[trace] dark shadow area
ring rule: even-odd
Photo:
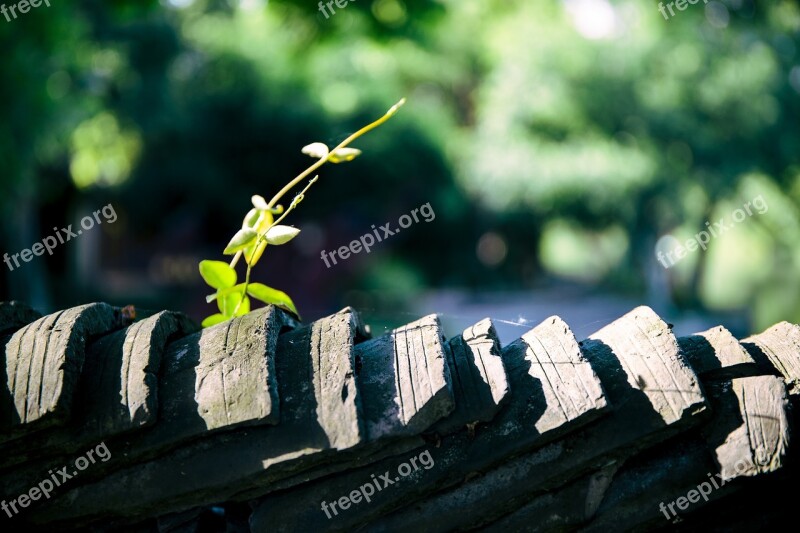
[[[626,460],[616,475],[593,519],[609,528],[618,523],[621,531],[634,524],[642,531],[657,529],[672,524],[659,510],[659,502],[670,503],[700,483],[708,480],[707,474],[718,470],[705,443],[696,432],[673,437],[641,452]]]
[[[365,429],[365,434],[372,440],[380,437],[380,433],[376,436],[373,424],[379,433],[382,428],[381,424],[383,420],[403,421],[403,414],[394,399],[398,392],[397,385],[399,381],[394,356],[394,334],[390,333],[359,344],[355,346],[355,365],[356,371],[359,376],[359,391],[364,415]],[[393,423],[392,431],[397,431],[397,423]],[[383,406],[387,406],[387,411],[378,411]]]
[[[305,448],[316,448],[325,449],[330,446],[330,442],[324,430],[318,421],[317,410],[319,406],[313,381],[315,374],[311,354],[312,325],[308,325],[281,335],[278,340],[275,364],[280,402],[280,423],[274,428],[275,438],[270,440],[274,447],[274,456]]]
[[[586,339],[580,343],[581,350],[600,380],[612,411],[619,412],[624,405],[625,412],[630,413],[630,417],[623,422],[627,424],[657,428],[666,426],[664,420],[654,408],[648,396],[642,390],[631,385],[629,379],[637,380],[637,376],[629,377],[618,358],[610,347],[599,339]],[[640,388],[647,385],[639,382]],[[603,432],[599,428],[595,435]]]
[[[711,374],[716,370],[720,370],[722,366],[718,358],[714,356],[715,352],[712,346],[705,337],[698,335],[692,335],[678,338],[678,343],[681,351],[687,359],[688,363],[699,377],[706,374]]]
[[[744,422],[737,397],[733,390],[731,380],[706,382],[705,386],[714,415],[714,419],[700,429],[706,441],[713,457],[713,450],[724,443],[731,433],[742,426]]]
[[[758,366],[761,375],[771,375],[781,377],[783,378],[782,374],[777,370],[761,347],[755,343],[749,342],[742,342],[741,344],[753,358]]]
[[[20,420],[19,416],[14,407],[14,400],[8,384],[7,363],[7,356],[6,352],[8,343],[13,335],[0,335],[0,345],[2,348],[2,357],[0,360],[0,397],[0,431],[3,432],[9,431],[13,425],[18,424]]]
[[[698,376],[703,378],[702,382],[714,380],[730,380],[736,378],[764,375],[763,366],[749,350],[745,347],[755,362],[743,363],[723,367],[718,354],[706,338],[700,335],[685,336],[677,339],[682,354],[686,357],[689,364]]]
[[[682,522],[659,530],[682,533],[692,533],[701,531],[705,533],[749,533],[757,531],[780,531],[787,530],[787,524],[792,524],[796,519],[796,498],[797,468],[784,471],[761,475],[735,484],[730,488],[739,488],[735,493],[711,503],[707,506],[682,516]],[[729,487],[727,483],[721,490]]]
[[[469,344],[462,333],[448,341],[444,341],[445,353],[453,384],[455,400],[455,410],[447,419],[454,419],[452,423],[463,425],[483,419],[491,419],[495,409],[495,398],[493,397],[491,384],[487,381],[491,376],[487,375],[485,380],[481,375],[488,370],[478,367],[481,357],[491,358],[495,357],[502,362],[501,351],[494,326],[490,320],[490,325],[486,333],[478,337],[474,331],[474,325],[470,330],[469,336],[473,339],[473,345]],[[510,391],[500,401],[500,405],[504,405],[509,401]],[[473,356],[472,351],[481,352]]]
[[[514,440],[524,434],[527,440],[538,437],[539,433],[534,426],[547,409],[547,405],[542,382],[530,375],[531,361],[525,357],[529,348],[525,340],[519,339],[503,349],[501,355],[506,371],[510,389],[512,395],[508,404],[498,415],[492,423],[501,425],[505,422],[513,424],[514,432],[509,435],[509,446],[515,446]]]

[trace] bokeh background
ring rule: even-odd
[[[549,314],[560,313],[584,336],[638,304],[648,304],[677,324],[680,333],[723,322],[740,335],[780,320],[800,321],[800,6],[792,0],[699,2],[665,21],[653,0],[354,0],[327,19],[311,0],[54,0],[10,22],[0,17],[0,253],[16,253],[110,202],[120,217],[11,272],[0,263],[0,299],[20,298],[45,312],[95,300],[185,311],[198,320],[216,311],[196,270],[199,259],[224,259],[220,251],[239,226],[254,192],[269,197],[311,162],[299,149],[314,140],[333,145],[406,95],[408,103],[397,117],[354,144],[365,153],[352,163],[322,167],[321,178],[288,222],[304,230],[289,246],[269,248],[253,278],[290,293],[307,320],[353,304],[378,328],[401,324],[428,312],[441,312],[445,321],[457,328],[488,315],[498,320],[506,342]],[[770,207],[666,270],[654,256],[659,240],[670,234],[684,240],[760,194]],[[321,251],[335,249],[429,201],[437,219],[417,225],[328,270],[320,258]]]

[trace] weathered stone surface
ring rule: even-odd
[[[705,408],[705,402],[697,377],[687,364],[669,327],[649,307],[638,307],[625,316],[591,336],[586,343],[597,348],[608,347],[615,355],[631,386],[642,391],[653,408],[667,425],[692,416]],[[606,360],[597,362],[601,364],[607,364]]]
[[[685,511],[697,517],[719,512],[718,500],[739,488],[773,487],[777,475],[791,489],[789,406],[782,376],[752,376],[758,372],[777,373],[765,347],[748,341],[746,354],[725,329],[717,328],[675,342],[669,327],[644,307],[585,340],[582,351],[560,319],[549,320],[502,351],[500,366],[489,321],[443,344],[440,336],[417,351],[414,331],[390,344],[389,364],[365,364],[353,345],[358,345],[357,320],[333,316],[304,330],[281,335],[274,370],[280,404],[279,425],[265,424],[264,403],[240,397],[243,409],[230,411],[226,396],[214,397],[215,368],[206,368],[180,350],[162,375],[184,373],[190,397],[205,385],[204,411],[193,401],[188,421],[172,419],[182,440],[173,440],[161,427],[163,416],[153,427],[120,435],[108,442],[112,460],[94,465],[47,500],[38,501],[16,518],[18,525],[32,519],[48,531],[93,524],[105,529],[156,527],[174,531],[199,527],[198,513],[179,514],[183,510],[227,502],[239,509],[235,526],[245,530],[246,500],[254,498],[253,530],[407,530],[439,531],[469,529],[546,531],[581,528],[598,531],[660,528],[669,524],[660,503],[673,504],[704,483],[729,479],[707,497]],[[129,387],[106,388],[110,376],[121,377],[126,366],[108,356],[126,347],[122,339],[131,329],[90,343],[68,425],[37,432],[32,448],[88,419],[100,432],[146,424],[155,414],[151,388]],[[420,390],[426,402],[436,404],[436,393],[427,374],[428,344],[442,347],[443,373],[449,370],[455,409],[444,419],[429,415],[413,401]],[[37,460],[2,474],[0,499],[14,498],[37,483],[45,471],[74,463],[77,454]],[[328,519],[320,504],[336,501],[385,474],[395,482]],[[118,395],[114,408],[90,417],[94,401],[87,392]],[[359,409],[365,390],[380,402],[370,427]],[[425,450],[433,462],[407,476],[397,475]],[[500,379],[494,380],[486,364],[494,362]],[[704,379],[702,390],[687,363]],[[385,379],[406,373],[408,382]],[[5,443],[3,452],[20,443],[22,439]],[[704,391],[708,392],[712,409],[705,408]],[[129,368],[142,367],[131,357]],[[133,345],[145,342],[134,334]],[[788,358],[796,346],[783,350]]]
[[[312,325],[310,342],[313,382],[313,396],[317,399],[316,418],[320,427],[327,437],[330,447],[334,449],[346,449],[361,443],[365,438],[360,416],[361,412],[360,393],[357,386],[355,352],[353,345],[362,327],[358,315],[348,309],[324,321],[320,321]]]
[[[731,483],[720,486],[721,481],[714,476],[717,470],[707,445],[698,435],[692,434],[664,442],[630,459],[617,473],[607,491],[604,499],[591,521],[581,526],[580,531],[602,533],[609,531],[648,531],[667,527],[675,518],[668,505],[677,513],[684,513],[676,504],[677,498],[686,498],[689,491],[704,483],[703,489],[709,500],[725,497],[735,489]],[[705,501],[698,497],[698,502],[680,501],[686,511],[697,510]],[[563,517],[567,523],[573,522],[572,517]],[[717,488],[713,484],[715,480]]]
[[[606,403],[601,386],[597,376],[575,342],[563,343],[563,337],[541,328],[536,328],[521,337],[526,345],[526,359],[530,364],[529,374],[541,382],[547,405],[555,408],[546,410],[534,426],[541,433],[575,419],[590,410]],[[564,336],[573,337],[567,325],[557,317],[552,317],[546,322],[548,330],[562,329]]]
[[[276,367],[282,407],[280,423],[275,426],[250,426],[198,440],[160,458],[118,471],[95,483],[79,487],[40,508],[34,520],[43,521],[57,517],[61,520],[81,521],[99,517],[134,515],[145,512],[156,514],[171,512],[225,500],[255,487],[264,487],[262,493],[271,489],[273,483],[336,457],[346,464],[348,459],[369,461],[354,451],[352,456],[335,454],[337,448],[350,447],[364,441],[364,433],[359,427],[359,397],[354,385],[355,375],[354,343],[359,334],[359,322],[351,309],[346,310],[301,329],[282,334],[278,341]],[[340,403],[320,410],[320,401]],[[162,426],[161,419],[154,429]],[[206,436],[198,433],[195,438]]]
[[[270,306],[177,340],[168,345],[162,359],[158,384],[159,398],[158,424],[129,435],[125,434],[105,440],[115,457],[114,461],[96,465],[82,476],[83,480],[101,476],[126,464],[149,459],[189,441],[227,428],[220,425],[223,420],[230,420],[230,427],[262,423],[267,424],[277,422],[277,413],[272,413],[272,407],[277,408],[277,385],[275,380],[274,361],[275,348],[281,328],[292,326],[295,322],[284,313]],[[17,487],[34,482],[41,473],[39,465],[34,464],[14,471],[14,475],[8,482],[10,487]],[[221,380],[224,371],[224,389],[218,380],[216,390],[212,384],[215,379]]]
[[[800,326],[786,322],[781,322],[761,333],[747,338],[741,341],[756,359],[766,359],[784,378],[790,395],[800,395]]]
[[[524,531],[528,533],[572,530],[592,517],[602,502],[620,465],[613,462],[604,468],[566,484],[556,490],[534,497],[524,506],[493,523],[482,527],[481,532],[506,533],[510,531]]]
[[[45,455],[55,455],[80,451],[106,439],[154,423],[158,412],[158,387],[159,371],[164,350],[170,339],[194,333],[199,327],[182,314],[164,311],[133,324],[127,328],[102,337],[89,346],[79,384],[72,419],[66,426],[39,435],[35,441],[14,441],[7,444],[0,459],[0,466],[6,467]]]
[[[440,434],[449,434],[466,426],[478,422],[488,422],[494,417],[509,397],[509,385],[502,359],[499,340],[494,327],[490,319],[484,319],[448,341],[449,350],[445,351],[452,379],[455,398],[455,411],[435,424],[431,431]]]
[[[712,379],[742,377],[748,375],[756,375],[759,371],[756,362],[738,340],[724,327],[719,326],[696,334],[677,339],[681,350],[694,370],[701,379]]]
[[[450,373],[445,357],[444,339],[438,317],[431,315],[397,329],[382,337],[359,344],[356,348],[356,356],[362,361],[363,367],[360,389],[362,393],[366,430],[370,440],[386,437],[416,434],[425,430],[452,411],[454,404]]]
[[[186,511],[162,516],[157,519],[157,533],[198,533],[202,529],[201,520],[208,517],[203,515],[208,511],[202,508],[196,508]]]
[[[782,379],[772,376],[756,376],[707,383],[707,389],[711,405],[715,415],[698,434],[694,432],[664,443],[634,458],[623,467],[615,478],[597,514],[585,530],[601,532],[611,528],[624,530],[661,528],[686,513],[697,511],[709,501],[717,500],[743,487],[736,480],[776,471],[786,466],[788,402]],[[694,494],[688,502],[687,495],[700,487],[705,495]]]
[[[21,302],[12,301],[10,302],[0,302],[0,336],[11,333],[22,327],[27,325],[36,320],[41,318],[41,314]]]
[[[164,371],[161,380],[163,414],[164,420],[179,424],[188,422],[188,432],[201,432],[250,424],[277,424],[279,404],[276,379],[274,354],[279,332],[287,323],[288,317],[276,308],[269,306],[175,341],[167,348]],[[172,432],[179,428],[172,426]]]
[[[677,343],[668,326],[649,308],[639,307],[582,342],[583,352],[600,379],[614,409],[610,414],[593,424],[531,453],[521,454],[455,488],[430,496],[412,508],[407,508],[381,519],[378,530],[391,531],[424,527],[428,532],[476,527],[521,506],[532,496],[562,485],[575,478],[601,468],[612,462],[619,462],[640,450],[699,422],[707,407],[697,379],[679,351]],[[569,413],[564,406],[565,396],[561,394],[559,405],[563,418]]]
[[[78,380],[83,367],[86,342],[91,337],[106,333],[123,326],[123,320],[119,312],[107,304],[97,303],[77,307],[41,318],[15,333],[5,347],[6,388],[12,404],[3,406],[1,427],[5,433],[0,441],[10,440],[51,426],[63,424],[69,418]]]
[[[26,305],[19,302],[11,301],[13,302],[0,302],[0,384],[0,421],[4,420],[2,414],[10,411],[14,402],[12,393],[7,386],[8,380],[5,347],[15,331],[42,317],[41,315]],[[0,422],[0,431],[3,430],[2,422]],[[4,439],[0,436],[0,443]]]
[[[584,358],[572,333],[560,319],[552,317],[503,350],[502,354],[512,393],[507,406],[489,423],[478,426],[475,432],[465,431],[443,438],[437,446],[427,446],[434,466],[419,470],[372,496],[370,502],[340,513],[329,520],[320,507],[322,501],[332,501],[371,481],[372,477],[388,472],[395,477],[401,465],[410,459],[410,455],[391,457],[367,467],[323,479],[305,486],[300,490],[269,496],[256,506],[250,523],[254,531],[262,531],[266,527],[283,531],[350,530],[360,524],[370,523],[383,514],[401,505],[407,505],[434,490],[453,485],[507,457],[546,443],[595,419],[603,413],[607,406],[599,381]],[[566,416],[561,400],[566,398],[577,399]],[[549,374],[556,362],[560,368],[558,374]],[[284,509],[293,509],[291,516],[287,516]],[[574,394],[569,392],[569,387],[577,389]],[[426,520],[422,527],[428,528],[430,524]]]
[[[784,466],[789,445],[788,399],[782,378],[771,376],[757,376],[737,379],[708,387],[711,394],[717,399],[714,405],[715,418],[705,432],[709,443],[713,447],[723,480],[743,476],[754,476],[775,471]],[[718,387],[720,391],[711,391]]]
[[[282,329],[295,327],[296,323],[286,314],[271,305],[176,340],[168,345],[164,354],[158,386],[159,396],[159,423],[116,444],[129,460],[144,460],[196,438],[203,437],[215,431],[229,431],[241,426],[274,425],[279,421],[279,401],[275,362],[279,335]]]
[[[160,370],[165,349],[171,340],[184,337],[198,331],[199,327],[182,314],[164,311],[131,325],[127,329],[102,338],[92,345],[87,355],[84,373],[82,377],[83,393],[81,397],[86,406],[83,427],[87,431],[94,427],[98,436],[104,435],[109,436],[150,425],[156,421],[158,413],[158,385]]]

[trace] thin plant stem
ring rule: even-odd
[[[402,98],[380,118],[362,128],[348,137],[327,154],[319,159],[312,165],[296,177],[279,191],[268,203],[268,208],[273,208],[280,199],[309,175],[329,161],[330,156],[339,149],[347,147],[352,142],[368,132],[384,123],[395,114],[405,104],[406,99]],[[235,254],[229,265],[234,269],[242,255],[242,250]],[[283,216],[289,213],[287,211]]]
[[[405,103],[406,99],[404,97],[388,111],[384,116],[362,128],[348,137],[326,155],[322,157],[310,167],[281,189],[268,203],[268,207],[272,208],[287,193],[309,175],[328,161],[331,155],[338,150],[347,146],[353,141],[368,132],[384,123],[395,114],[400,107]]]
[[[295,209],[311,186],[319,179],[318,175],[311,179],[304,189],[297,195],[290,205],[280,217],[276,220],[257,238],[253,248],[253,252],[247,265],[246,276],[242,293],[242,297],[239,301],[232,315],[236,316],[247,293],[247,289],[249,285],[252,268],[252,263],[262,239],[266,239],[270,229],[278,225],[291,211]]]
[[[363,127],[348,137],[283,187],[267,204],[268,209],[273,209],[278,201],[312,173],[329,161],[331,156],[337,151],[348,146],[352,142],[368,132],[384,123],[395,114],[405,103],[407,99],[403,98],[388,110],[382,117]],[[299,193],[281,216],[276,220],[257,238],[253,247],[253,252],[247,265],[246,275],[241,297],[233,313],[233,317],[238,313],[245,297],[247,297],[247,291],[250,281],[253,260],[263,239],[265,239],[269,230],[280,223],[300,202],[310,187],[319,179],[318,175],[309,181],[303,190]],[[234,268],[244,253],[240,250],[234,256],[230,263],[230,267]]]

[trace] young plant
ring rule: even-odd
[[[217,301],[219,312],[207,317],[202,323],[202,327],[208,327],[251,312],[251,297],[266,304],[271,304],[290,312],[299,318],[299,314],[292,300],[286,293],[259,283],[251,283],[251,271],[262,257],[268,245],[284,245],[300,233],[300,229],[280,224],[303,201],[306,192],[320,178],[316,174],[295,197],[286,209],[277,202],[319,168],[327,162],[340,163],[351,161],[361,154],[360,150],[348,147],[351,142],[382,124],[394,115],[404,103],[403,98],[382,117],[357,131],[331,150],[324,143],[316,142],[305,146],[301,152],[318,160],[287,184],[268,202],[261,195],[254,195],[251,200],[253,207],[244,218],[242,227],[233,237],[223,251],[223,255],[234,255],[230,263],[205,259],[199,263],[200,273],[206,283],[217,291],[206,298],[207,302]],[[245,282],[239,284],[235,267],[243,256],[246,264]]]

